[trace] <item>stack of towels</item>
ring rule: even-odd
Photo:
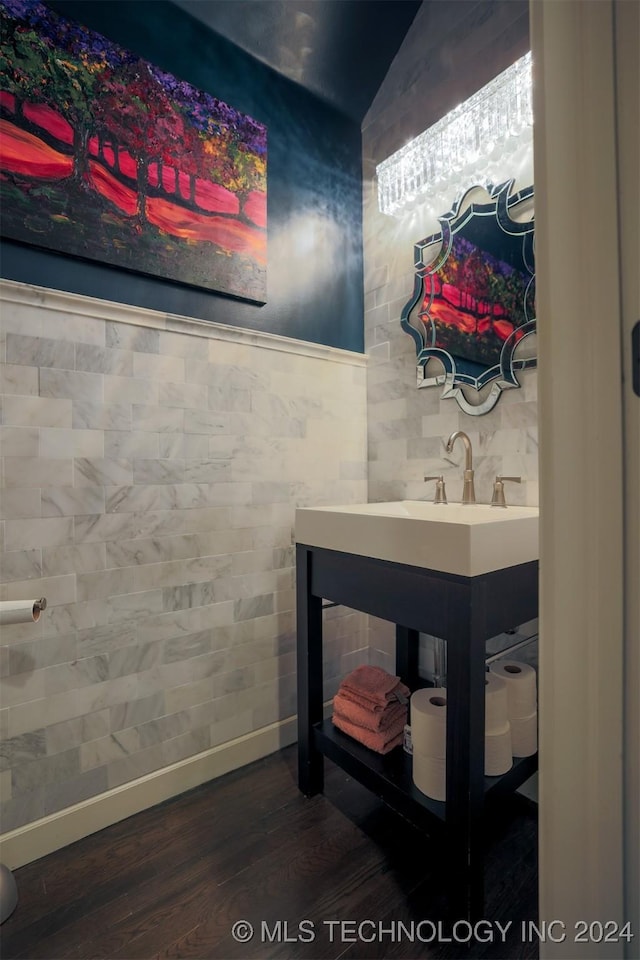
[[[353,670],[342,682],[334,698],[332,722],[341,730],[375,752],[385,754],[403,742],[404,727],[407,721],[409,688],[397,677],[376,666],[362,665]]]

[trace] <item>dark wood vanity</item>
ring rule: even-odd
[[[538,616],[538,560],[532,561],[472,577],[468,577],[297,543],[297,631],[299,788],[307,797],[323,791],[325,755],[402,815],[430,833],[442,832],[450,868],[450,901],[459,918],[483,919],[483,816],[487,804],[505,792],[513,791],[537,769],[537,756],[515,760],[511,769],[501,777],[484,777],[485,646],[488,639]],[[418,677],[418,642],[421,631],[447,641],[447,778],[445,803],[431,800],[413,785],[411,758],[401,747],[382,757],[339,731],[323,714],[323,646],[322,613],[323,600],[368,613],[396,624],[396,672],[412,690],[423,684]]]

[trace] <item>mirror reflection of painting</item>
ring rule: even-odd
[[[443,398],[454,397],[466,413],[481,414],[493,408],[503,388],[520,386],[515,371],[535,365],[535,357],[515,354],[519,344],[535,330],[534,224],[530,213],[533,197],[533,187],[512,195],[512,180],[482,194],[489,202],[465,203],[462,196],[450,212],[439,218],[441,231],[415,244],[416,279],[412,297],[403,310],[401,322],[404,330],[412,335],[416,344],[420,386],[444,385]],[[439,361],[443,372],[433,377],[425,376],[429,361]],[[472,400],[461,391],[463,386],[477,392]]]
[[[448,256],[440,269],[425,278],[425,295],[420,316],[425,324],[432,323],[434,328],[434,346],[447,350],[455,356],[490,365],[498,363],[503,344],[516,331],[516,341],[523,336],[519,328],[523,321],[523,307],[529,278],[502,260],[497,259],[460,235],[454,238]]]

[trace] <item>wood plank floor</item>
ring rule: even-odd
[[[19,894],[18,909],[1,927],[2,957],[8,960],[94,960],[133,960],[137,958],[197,958],[295,960],[418,958],[425,960],[515,960],[538,957],[538,947],[521,925],[537,917],[537,826],[530,808],[514,797],[492,819],[486,857],[487,919],[469,940],[466,927],[453,928],[442,894],[443,854],[434,840],[419,833],[328,760],[325,795],[304,799],[296,786],[296,752],[293,746],[124,821],[15,871]],[[231,929],[241,919],[252,923],[255,935],[246,943],[236,942]]]

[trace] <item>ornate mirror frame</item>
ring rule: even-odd
[[[496,186],[474,186],[462,194],[449,212],[439,217],[440,231],[416,243],[414,247],[415,280],[413,294],[401,312],[401,326],[415,341],[417,357],[417,387],[444,386],[441,399],[454,398],[465,413],[478,416],[492,410],[504,389],[520,388],[517,371],[536,366],[537,360],[521,345],[536,331],[535,300],[533,186],[511,193],[515,181],[511,179]],[[427,364],[438,362],[443,371],[427,377]],[[488,202],[469,199],[482,191]]]

